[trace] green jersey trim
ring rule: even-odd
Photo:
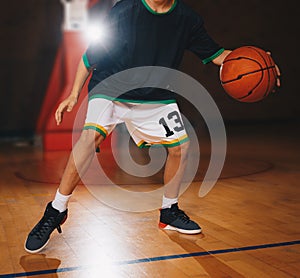
[[[147,4],[146,0],[141,0],[144,5],[148,11],[155,15],[164,15],[172,12],[176,6],[177,4],[177,0],[175,0],[171,7],[167,12],[159,13],[155,11]]]
[[[221,49],[216,52],[216,53],[209,57],[203,60],[202,61],[203,64],[207,64],[222,54],[225,50],[226,49],[222,48]]]
[[[86,53],[84,53],[82,57],[84,64],[87,69],[90,69],[91,67],[88,60]]]
[[[118,98],[113,97],[105,95],[99,94],[94,94],[96,95],[89,96],[89,101],[96,98],[102,98],[113,101],[116,101],[128,103],[141,103],[154,104],[165,104],[176,103],[176,101],[175,99],[163,100],[134,100]]]

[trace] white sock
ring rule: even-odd
[[[178,202],[178,198],[168,198],[164,196],[163,195],[162,208],[162,209],[167,208],[169,208],[174,204]]]
[[[64,195],[59,192],[59,190],[58,188],[54,199],[52,202],[52,207],[60,211],[61,212],[65,211],[67,208],[68,202],[72,194],[68,195]]]

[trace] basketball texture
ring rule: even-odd
[[[243,46],[233,50],[224,60],[220,68],[220,80],[225,92],[235,99],[242,102],[256,102],[265,98],[274,88],[276,81],[277,75],[274,61],[268,53],[262,49],[254,46]]]

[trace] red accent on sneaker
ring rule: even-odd
[[[158,225],[160,229],[164,229],[167,225],[167,224],[160,222],[159,221],[159,225]]]
[[[65,216],[60,224],[60,225],[64,224],[67,219],[67,215],[65,215]]]

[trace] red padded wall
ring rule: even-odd
[[[58,51],[50,79],[43,104],[41,110],[37,127],[37,134],[41,136],[44,150],[70,150],[72,147],[72,135],[74,122],[78,109],[85,100],[86,102],[87,90],[87,82],[82,91],[78,102],[71,113],[65,112],[62,124],[59,126],[56,125],[54,114],[60,102],[69,96],[71,91],[78,63],[82,56],[87,46],[83,38],[84,38],[81,32],[71,31],[65,31],[63,37],[63,41]],[[81,128],[79,128],[73,132],[81,133]],[[82,124],[84,120],[82,116]]]

